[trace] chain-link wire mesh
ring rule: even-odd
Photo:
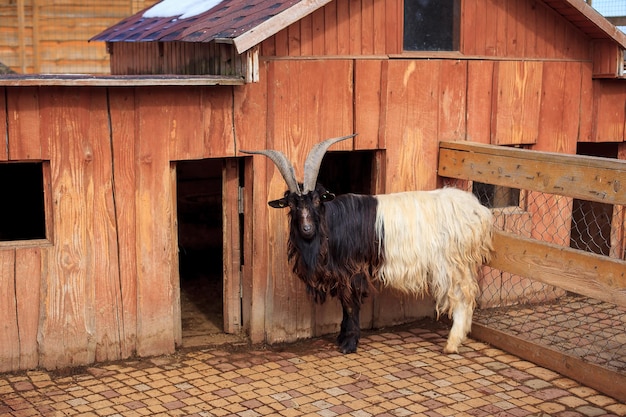
[[[479,306],[475,313],[475,322],[572,355],[594,364],[620,372],[626,372],[626,309],[606,302],[571,293],[559,288],[517,275],[484,266],[480,282]],[[483,204],[491,208],[495,216],[495,224],[498,229],[526,237],[601,255],[624,259],[623,236],[624,213],[621,207],[555,195],[478,183],[473,183],[473,191]]]

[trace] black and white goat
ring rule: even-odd
[[[241,152],[261,154],[270,158],[276,165],[288,186],[284,197],[268,203],[273,208],[289,208],[290,225],[288,255],[294,272],[304,283],[316,302],[323,303],[328,295],[339,297],[344,314],[337,343],[343,353],[355,352],[360,338],[359,314],[362,303],[378,281],[385,286],[418,296],[429,294],[435,299],[437,315],[445,313],[452,317],[453,323],[444,352],[449,353],[458,352],[458,348],[470,330],[478,287],[475,276],[481,264],[489,259],[492,248],[492,215],[489,209],[481,205],[471,193],[453,188],[378,195],[362,195],[350,194],[335,196],[316,182],[323,156],[332,144],[355,136],[351,135],[323,141],[312,148],[305,161],[303,185],[297,182],[293,166],[280,151],[270,150]]]

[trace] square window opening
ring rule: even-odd
[[[405,51],[459,51],[460,5],[460,0],[404,0],[404,22],[403,47]]]
[[[43,165],[41,162],[11,162],[9,163],[0,163],[0,191],[6,204],[0,205],[0,242],[10,241],[46,239],[45,203],[44,194]]]

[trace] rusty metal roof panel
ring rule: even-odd
[[[208,10],[192,17],[180,18],[180,15],[172,17],[143,17],[150,8],[144,10],[124,20],[93,37],[90,41],[123,42],[160,41],[208,42],[220,38],[235,38],[303,0],[225,0]]]

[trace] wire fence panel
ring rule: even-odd
[[[480,282],[479,306],[474,321],[556,349],[619,372],[626,372],[626,309],[617,305],[566,291],[558,287],[485,266]],[[509,189],[474,182],[473,190],[484,204],[492,208],[497,228],[543,241],[549,241],[587,252],[608,256],[615,253],[615,234],[611,229],[615,223],[613,205],[599,203],[516,189]],[[504,201],[508,204],[518,203],[504,207],[493,207]],[[616,214],[622,218],[621,208]]]
[[[479,278],[480,291],[474,320],[482,337],[488,328],[494,331],[494,339],[510,337],[514,341],[527,341],[538,347],[561,352],[576,363],[585,363],[608,370],[594,387],[611,389],[611,378],[626,382],[626,312],[625,211],[626,195],[621,188],[626,182],[626,162],[609,159],[555,154],[459,142],[442,142],[440,146],[439,175],[444,176],[446,184],[471,190],[485,206],[491,208],[494,215],[494,257],[488,266],[483,267]],[[558,371],[568,370],[561,366]]]

